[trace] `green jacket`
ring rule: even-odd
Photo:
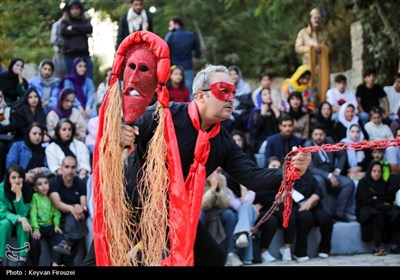
[[[23,217],[27,217],[30,207],[30,203],[24,203],[23,198],[13,202],[16,213],[12,213],[13,209],[12,205],[8,199],[7,198],[4,191],[4,182],[0,184],[0,220],[6,219],[9,220],[14,226],[17,222],[18,218]]]
[[[39,231],[41,226],[46,226],[53,225],[56,227],[60,227],[61,213],[54,205],[51,201],[49,197],[42,197],[39,193],[34,193],[31,204],[30,213],[30,223],[34,231]]]

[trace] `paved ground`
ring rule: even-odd
[[[283,266],[285,267],[290,266],[369,266],[367,267],[376,266],[396,266],[400,267],[400,255],[388,254],[390,255],[382,256],[378,257],[371,254],[361,254],[359,255],[333,256],[328,257],[327,259],[317,258],[312,258],[308,261],[300,263],[295,261],[289,262],[283,262],[279,260],[269,263],[256,264],[251,266],[266,266],[270,267]]]

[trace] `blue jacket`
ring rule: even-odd
[[[193,66],[192,61],[192,51],[196,52],[195,53],[195,58],[200,58],[201,53],[200,46],[196,37],[193,32],[188,31],[183,28],[180,28],[172,32],[168,32],[165,39],[170,49],[171,64],[181,66],[186,70],[192,70]]]
[[[12,144],[10,149],[7,155],[6,164],[6,169],[8,169],[11,165],[16,164],[18,164],[25,169],[26,169],[29,163],[32,153],[30,149],[26,144],[24,141],[17,141]],[[47,167],[47,163],[45,162],[44,162],[42,167]],[[48,168],[47,171],[49,171]]]
[[[281,134],[282,133],[278,133],[267,137],[267,144],[265,152],[265,161],[266,165],[268,165],[268,161],[270,157],[275,156],[279,158],[279,160],[283,161],[283,160],[286,155],[284,151],[283,142],[284,140]],[[288,146],[291,151],[292,147],[302,145],[304,141],[301,139],[293,135],[288,138]]]

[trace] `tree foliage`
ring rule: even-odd
[[[294,50],[294,44],[298,31],[307,24],[311,8],[320,7],[323,12],[324,25],[331,37],[331,72],[345,71],[351,67],[350,26],[354,20],[362,20],[368,44],[366,58],[367,64],[377,68],[382,82],[387,80],[397,69],[399,61],[399,27],[400,11],[399,0],[380,1],[376,0],[287,0],[283,1],[265,0],[145,0],[146,9],[152,6],[157,7],[157,13],[151,14],[154,24],[154,31],[162,37],[166,36],[169,19],[175,16],[182,17],[187,29],[195,32],[201,43],[203,55],[197,67],[208,63],[229,65],[236,64],[242,69],[245,76],[255,78],[262,71],[267,71],[273,75],[290,76],[301,61]],[[7,65],[9,59],[16,55],[22,56],[28,62],[37,62],[52,54],[49,38],[51,25],[59,16],[59,5],[63,0],[45,0],[31,1],[3,0],[0,9],[0,60],[3,66]],[[117,23],[120,17],[126,12],[130,5],[128,0],[85,0],[86,9],[92,8],[108,15]]]

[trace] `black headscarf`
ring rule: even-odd
[[[302,111],[302,97],[301,93],[297,92],[292,92],[288,99],[288,103],[290,107],[290,109],[289,113],[292,118],[296,120],[298,120],[303,117],[306,113]],[[290,105],[290,101],[292,98],[296,98],[300,100],[299,108],[298,108],[296,112],[293,107]]]
[[[327,102],[322,102],[318,108],[318,112],[316,116],[316,120],[319,125],[323,127],[327,133],[327,137],[328,136],[335,138],[334,135],[334,120],[333,122],[331,118],[332,116],[332,106]],[[324,118],[321,113],[321,110],[322,108],[325,104],[329,105],[329,106],[331,110],[331,114],[330,114],[328,119]]]
[[[13,208],[13,212],[16,213],[16,209],[14,207],[14,202],[16,198],[16,194],[11,190],[11,184],[9,180],[10,174],[14,171],[18,173],[24,180],[24,181],[22,189],[22,198],[25,204],[26,203],[30,203],[32,199],[33,193],[33,189],[29,186],[30,185],[25,183],[25,172],[23,169],[20,165],[14,164],[7,171],[6,177],[4,183],[4,189],[5,195],[10,202]]]
[[[16,87],[19,82],[19,80],[18,75],[14,73],[12,69],[15,64],[19,61],[21,61],[24,63],[23,59],[19,57],[16,57],[12,58],[8,67],[8,71],[4,72],[0,74],[0,87],[2,90],[4,94],[5,98],[7,102],[10,102],[10,99],[17,98],[17,96],[10,96],[10,92],[12,95],[15,90],[16,92]],[[24,78],[23,80],[23,84],[26,89],[28,87],[28,83]]]
[[[386,195],[387,191],[386,183],[384,181],[381,174],[379,180],[375,180],[371,177],[371,173],[374,166],[379,165],[381,168],[381,172],[383,172],[383,168],[382,164],[378,161],[372,161],[369,165],[367,172],[366,171],[365,179],[369,188],[371,193],[372,193],[378,197],[378,199],[381,199]]]
[[[60,120],[55,128],[55,138],[54,142],[61,148],[64,153],[65,157],[70,156],[76,158],[76,155],[70,150],[69,146],[73,140],[75,133],[76,129],[74,124],[71,121],[71,120],[65,118]],[[68,141],[63,141],[60,136],[60,130],[63,123],[68,123],[70,124],[72,128],[72,132],[71,139],[67,140]]]
[[[26,168],[26,172],[27,171],[31,169],[39,167],[43,167],[45,165],[46,157],[44,149],[42,146],[43,139],[43,137],[41,142],[40,143],[36,145],[32,143],[29,137],[30,131],[35,127],[41,128],[40,129],[42,133],[42,137],[44,134],[44,129],[39,123],[35,122],[28,127],[28,128],[24,138],[24,141],[31,151],[31,157],[29,162]]]

